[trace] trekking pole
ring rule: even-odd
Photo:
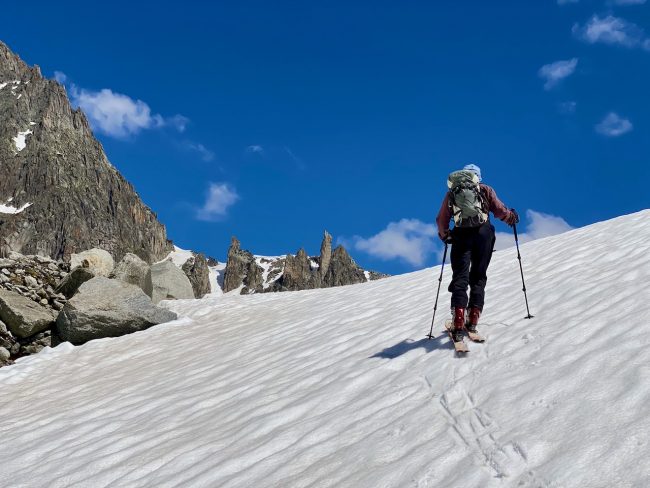
[[[527,297],[527,292],[525,284],[523,270],[521,257],[519,249],[517,229],[515,224],[513,224],[513,228],[517,251],[517,257],[519,264],[521,274],[523,289],[527,311],[527,315],[524,319],[532,319],[534,316],[530,314],[528,302]]]
[[[433,339],[434,337],[432,334],[435,318],[437,308],[440,289],[443,275],[444,267],[446,259],[448,247],[448,243],[445,241],[445,245],[443,257],[441,269],[439,280],[438,288],[435,301],[433,315],[430,332],[426,337],[429,339]]]

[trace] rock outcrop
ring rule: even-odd
[[[330,287],[361,283],[368,281],[364,272],[354,261],[347,252],[343,246],[338,246],[332,253],[331,261],[328,266],[324,281]]]
[[[177,319],[176,314],[168,310],[153,305],[149,297],[137,286],[117,280],[101,277],[96,277],[81,286],[75,296],[68,301],[56,321],[57,330],[61,339],[76,344],[82,344],[90,340],[107,337],[115,337],[146,329],[154,325]]]
[[[332,236],[325,230],[320,250],[319,269],[319,275],[322,281],[324,280],[328,270],[332,255],[332,250],[331,248]]]
[[[209,276],[208,262],[204,254],[198,253],[186,261],[181,268],[191,283],[195,298],[201,298],[211,292],[211,286]]]
[[[103,249],[93,248],[79,253],[71,254],[70,263],[71,268],[80,267],[88,268],[95,276],[101,276],[108,277],[113,270],[114,266],[114,260],[110,253]]]
[[[309,257],[302,247],[295,255],[289,255],[273,258],[254,256],[251,252],[241,249],[239,241],[233,236],[228,254],[224,283],[224,293],[241,288],[241,294],[283,291],[293,291],[354,284],[387,277],[387,275],[361,269],[350,256],[343,246],[338,246],[333,252],[331,247],[332,237],[326,230],[321,244],[320,255]]]
[[[278,291],[294,291],[308,289],[312,289],[321,287],[321,281],[319,273],[312,271],[310,259],[302,247],[295,256],[291,255],[286,255],[284,266],[284,272],[280,278],[274,283],[274,288]]]
[[[109,277],[115,279],[138,286],[140,288],[144,291],[146,287],[147,280],[146,279],[150,269],[149,265],[136,255],[131,253],[127,253],[112,271]]]
[[[110,253],[102,249],[91,249],[71,256],[70,263],[72,268],[70,272],[59,284],[56,289],[57,292],[62,294],[68,299],[72,297],[83,283],[97,276],[102,276],[107,277],[112,271],[114,267],[114,261]]]
[[[152,265],[145,279],[145,291],[155,305],[165,299],[190,299],[194,298],[194,292],[191,284],[185,273],[171,261],[167,260]]]
[[[52,311],[41,305],[15,292],[0,289],[0,319],[14,336],[21,338],[25,338],[34,335],[51,327],[57,316]]]
[[[263,270],[260,266],[256,264],[254,255],[248,251],[241,249],[239,241],[233,236],[231,240],[224,277],[223,292],[227,293],[244,285],[243,294],[260,290],[262,285],[262,276]]]
[[[133,187],[108,161],[101,145],[94,137],[88,122],[81,109],[72,109],[64,87],[55,81],[43,78],[38,67],[28,67],[0,41],[0,163],[2,167],[0,187],[0,254],[6,256],[12,250],[27,254],[37,254],[68,261],[73,253],[96,247],[103,248],[119,260],[129,251],[150,263],[162,259],[173,249],[164,227],[149,208],[143,204]]]
[[[83,283],[95,277],[95,273],[87,266],[77,266],[60,282],[55,291],[64,295],[68,299],[72,297]]]

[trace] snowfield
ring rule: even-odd
[[[126,337],[94,341],[78,348],[65,344],[0,370],[0,479],[5,487],[356,487],[650,487],[650,350],[647,339],[650,329],[650,210],[525,244],[521,249],[533,320],[527,321],[515,249],[496,252],[490,269],[486,307],[480,331],[488,337],[485,344],[470,343],[470,354],[458,358],[442,329],[450,296],[444,290],[434,330],[438,338],[427,341],[439,267],[353,286],[288,293],[219,296],[165,303],[183,316],[179,320]],[[450,272],[445,269],[444,284],[449,284]]]

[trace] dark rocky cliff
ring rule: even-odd
[[[12,250],[27,254],[38,254],[67,260],[72,253],[95,247],[107,250],[118,260],[129,251],[150,263],[164,258],[173,248],[166,235],[166,231],[155,215],[141,200],[132,186],[108,161],[101,145],[95,138],[84,114],[72,108],[64,88],[55,81],[43,78],[38,67],[28,67],[0,41],[0,212],[0,253],[5,255]],[[11,213],[11,208],[19,209],[28,204],[25,209],[17,213]]]

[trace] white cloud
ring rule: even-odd
[[[518,236],[520,244],[526,242],[562,233],[574,229],[563,218],[556,216],[539,212],[529,209],[526,213],[528,223],[524,232],[520,232],[520,228],[518,226]],[[496,239],[495,250],[503,249],[515,246],[513,233],[496,232]]]
[[[154,127],[160,127],[165,124],[161,115],[152,114],[148,105],[140,100],[134,100],[123,94],[115,93],[109,89],[103,89],[96,92],[78,88],[73,85],[71,92],[73,103],[81,108],[86,114],[95,128],[106,135],[121,138],[136,134],[142,130]]]
[[[258,145],[251,145],[246,148],[246,152],[252,154],[264,155],[264,149],[262,146]]]
[[[561,83],[559,82],[574,73],[578,62],[578,58],[573,58],[568,60],[562,60],[547,64],[541,67],[538,74],[541,78],[545,80],[544,89],[549,90]]]
[[[226,183],[210,183],[210,184],[204,205],[196,211],[196,219],[207,221],[217,221],[225,217],[230,206],[237,202],[240,198],[235,189]]]
[[[100,132],[113,137],[123,138],[138,134],[141,130],[170,126],[183,133],[189,120],[180,114],[166,119],[162,115],[153,113],[148,105],[141,100],[135,100],[126,95],[114,92],[109,89],[103,89],[99,91],[93,91],[79,88],[75,85],[70,85],[70,92],[73,105],[80,107],[88,117],[94,128]]]
[[[576,37],[590,44],[601,43],[612,45],[618,45],[629,48],[641,47],[645,47],[648,41],[645,37],[644,31],[636,25],[621,18],[610,15],[602,18],[595,14],[583,27],[578,24],[574,25],[572,31]]]
[[[215,158],[215,154],[210,150],[200,143],[196,143],[191,141],[185,141],[183,145],[188,149],[197,152],[200,156],[202,160],[207,162],[211,161]]]
[[[413,266],[419,266],[423,265],[429,253],[436,250],[435,241],[437,237],[437,231],[434,224],[428,224],[416,219],[403,219],[398,222],[392,222],[383,230],[374,236],[367,238],[356,236],[354,240],[354,248],[384,260],[401,259]]]
[[[152,112],[148,104],[140,100],[135,100],[124,94],[114,92],[110,89],[104,89],[97,91],[84,89],[70,82],[66,74],[59,71],[54,71],[54,79],[64,85],[68,89],[73,106],[81,108],[87,116],[94,129],[104,134],[118,138],[124,138],[138,134],[141,130],[167,127],[171,127],[180,132],[184,132],[189,122],[188,118],[179,114],[170,117],[166,117]]]
[[[610,137],[617,137],[629,132],[633,129],[633,125],[629,119],[624,118],[613,112],[609,112],[602,121],[595,126],[595,130],[600,134]]]

